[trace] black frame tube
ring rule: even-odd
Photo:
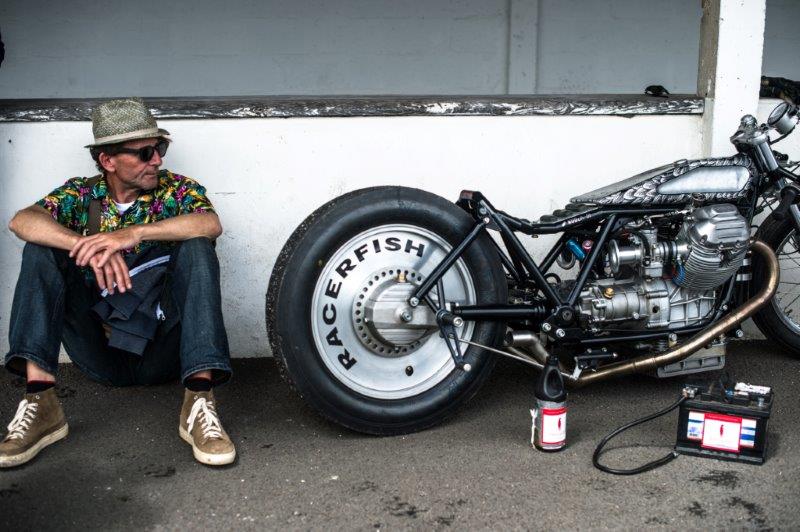
[[[481,220],[475,225],[471,231],[458,246],[452,249],[430,274],[411,297],[416,299],[418,303],[424,299],[435,283],[439,282],[444,274],[460,256],[467,247],[477,238],[481,231],[485,227],[485,223]]]
[[[521,283],[523,279],[520,276],[519,270],[516,265],[503,251],[500,247],[498,243],[492,238],[491,240],[502,262],[509,274],[517,283]]]
[[[520,276],[521,280],[525,280],[529,279],[529,276],[517,254],[512,252],[512,246],[504,232],[500,232],[500,236],[510,255],[511,255],[510,260]]]
[[[531,276],[548,301],[555,306],[560,306],[563,302],[547,281],[529,254],[514,233],[508,227],[506,223],[508,217],[498,213],[491,209],[485,201],[480,203],[488,212],[490,217],[497,225],[500,231],[508,240],[508,244],[512,245],[509,252],[516,253]],[[516,220],[512,220],[518,223],[520,223]]]
[[[594,265],[617,218],[617,214],[611,214],[602,227],[599,237],[595,242],[589,256],[585,261],[580,272],[575,284],[566,303],[570,306],[574,306],[585,284],[587,278]]]
[[[562,234],[558,241],[556,242],[543,260],[539,267],[543,273],[547,273],[552,266],[553,263],[561,252],[563,248],[564,244],[568,239],[568,236],[566,234]]]
[[[650,340],[660,338],[668,338],[670,334],[682,335],[691,334],[702,330],[709,326],[707,322],[702,325],[695,325],[681,329],[675,329],[663,331],[637,333],[614,335],[609,335],[597,337],[580,339],[576,343],[584,346],[603,345],[615,342],[625,342],[639,340]]]
[[[480,319],[543,319],[547,311],[543,305],[535,304],[530,305],[474,305],[466,306],[454,305],[451,310],[452,314],[467,319],[475,320]]]

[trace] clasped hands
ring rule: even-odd
[[[142,241],[136,227],[132,226],[114,231],[101,233],[85,237],[81,236],[70,251],[69,256],[75,259],[76,264],[81,267],[89,266],[93,269],[98,286],[102,290],[108,290],[108,294],[113,294],[116,289],[123,293],[132,288],[132,283],[127,265],[124,260],[121,251],[135,246]]]

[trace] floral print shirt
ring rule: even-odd
[[[213,206],[207,197],[205,188],[190,178],[162,169],[158,175],[158,184],[155,189],[142,192],[130,207],[122,215],[110,196],[106,179],[102,178],[91,188],[86,182],[91,178],[81,177],[70,178],[63,186],[57,188],[40,200],[36,204],[48,210],[59,224],[80,234],[86,235],[88,228],[89,205],[92,199],[101,199],[101,209],[100,232],[108,232],[138,224],[151,223],[184,214],[199,212],[214,212]],[[133,248],[124,251],[124,255],[136,253],[155,245],[172,246],[173,242],[145,241]]]

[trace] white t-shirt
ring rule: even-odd
[[[120,215],[124,214],[125,212],[134,202],[122,203],[121,203],[114,201],[117,207],[118,211]]]

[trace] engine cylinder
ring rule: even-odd
[[[732,276],[741,266],[746,254],[750,230],[746,219],[740,215],[736,207],[729,204],[718,204],[696,209],[692,212],[692,219],[685,222],[678,239],[689,241],[689,250],[682,266],[684,271],[675,282],[688,289],[698,291],[710,290],[719,286]]]

